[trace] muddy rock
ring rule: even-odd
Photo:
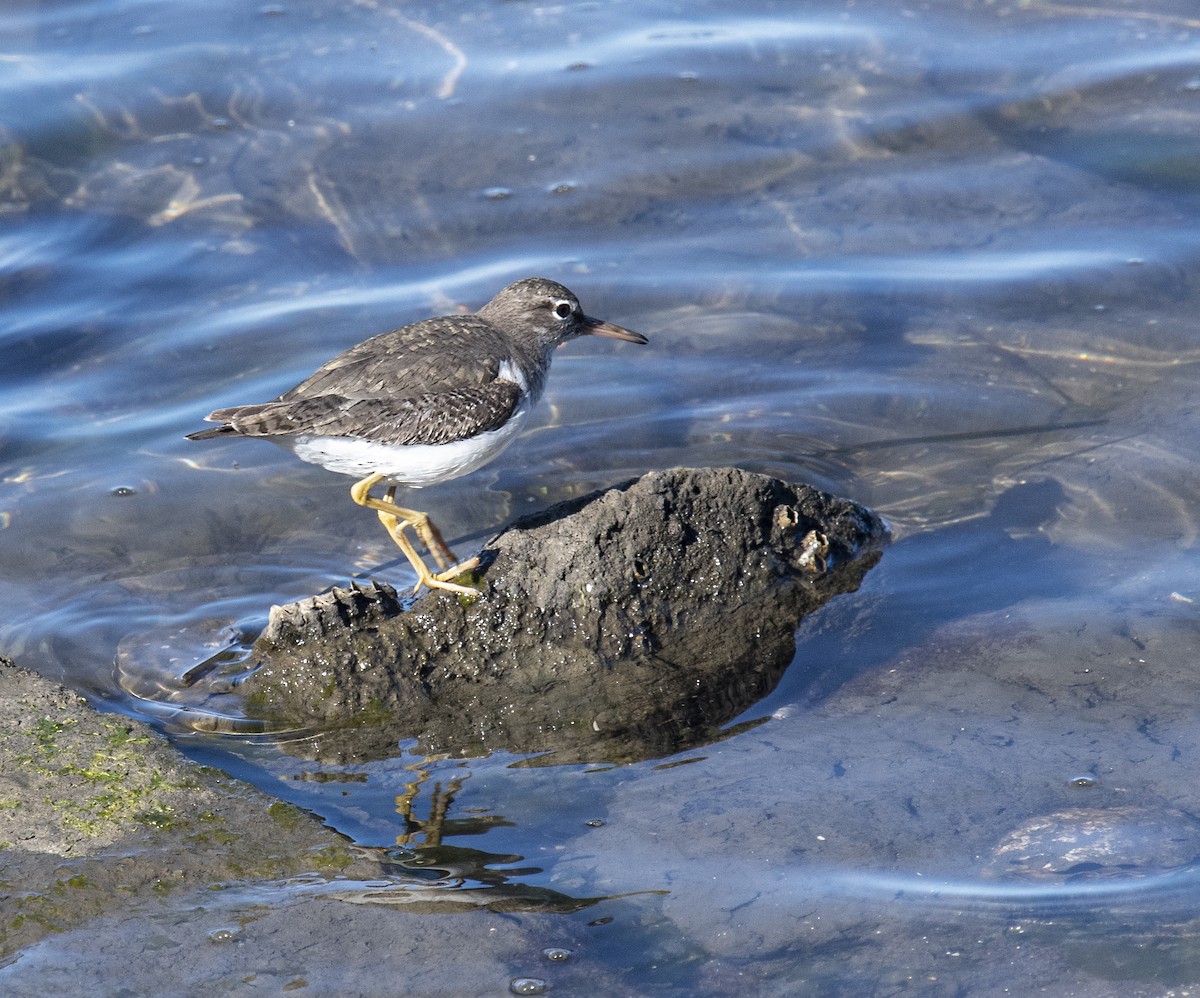
[[[383,864],[300,809],[278,801],[218,771],[189,762],[148,726],[125,716],[97,712],[78,694],[0,658],[0,854],[3,858],[5,890],[0,891],[0,964],[13,952],[52,932],[69,929],[90,917],[134,907],[143,900],[199,889],[210,884],[279,879],[293,876],[378,878]]]
[[[734,468],[661,471],[520,520],[484,546],[477,583],[483,595],[472,603],[445,592],[428,592],[407,609],[393,589],[383,584],[341,589],[275,609],[253,652],[260,666],[243,686],[249,712],[276,721],[338,730],[327,743],[339,757],[379,754],[398,738],[417,738],[424,753],[553,752],[553,761],[626,761],[660,756],[721,737],[720,727],[771,690],[794,655],[794,630],[800,619],[836,594],[854,590],[877,559],[887,531],[875,514],[853,502]]]

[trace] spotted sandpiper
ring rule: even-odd
[[[474,314],[433,317],[369,338],[333,358],[300,384],[270,402],[221,408],[205,418],[222,425],[188,435],[193,440],[232,436],[266,439],[292,450],[302,460],[357,478],[350,495],[358,505],[373,509],[417,573],[420,585],[477,597],[477,590],[449,581],[475,565],[474,559],[459,563],[427,514],[395,504],[397,487],[423,487],[463,476],[495,458],[514,440],[542,393],[555,347],[580,335],[598,335],[645,345],[646,337],[614,324],[586,316],[574,294],[558,282],[529,277],[507,286]],[[440,572],[431,572],[405,532],[409,526],[438,563]],[[381,482],[387,488],[382,499],[370,493]]]

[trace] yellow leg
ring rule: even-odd
[[[458,560],[446,543],[440,531],[426,513],[398,506],[394,503],[396,486],[390,486],[387,491],[383,500],[391,509],[387,512],[402,518],[406,526],[411,526],[417,534],[419,540],[434,557],[440,568],[444,570],[455,564]]]
[[[370,495],[370,489],[386,478],[377,473],[358,482],[351,488],[351,497],[358,505],[375,510],[381,522],[393,540],[404,554],[418,575],[417,590],[423,585],[474,597],[480,596],[478,590],[447,581],[478,565],[477,557],[454,565],[454,556],[445,542],[440,532],[425,513],[398,506],[394,502],[395,486],[389,487],[385,500]],[[420,557],[404,530],[411,525],[418,537],[436,559],[442,571],[434,575]]]

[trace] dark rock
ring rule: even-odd
[[[400,738],[417,738],[424,753],[555,752],[553,762],[588,760],[626,761],[661,756],[720,737],[720,728],[772,689],[794,655],[794,629],[801,618],[838,593],[853,591],[876,560],[887,530],[873,513],[852,501],[734,469],[681,469],[656,473],[521,520],[485,545],[478,582],[483,597],[470,603],[446,592],[430,592],[406,611],[394,590],[384,584],[339,589],[274,610],[253,650],[260,667],[244,684],[248,712],[273,721],[340,729],[317,753],[376,756]]]

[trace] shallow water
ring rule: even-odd
[[[625,897],[559,912],[594,978],[635,993],[1000,993],[1040,987],[1100,994],[1156,993],[1200,980],[1189,815],[1200,814],[1193,677],[1200,640],[1196,399],[1200,22],[1186,3],[642,4],[115,4],[11,3],[0,16],[0,292],[3,296],[0,551],[0,651],[119,710],[155,718],[189,751],[310,809],[362,845],[403,848],[460,871],[462,884],[551,889],[568,898]],[[377,522],[348,503],[348,482],[262,444],[183,441],[212,407],[274,397],[345,346],[403,322],[484,301],[507,281],[539,272],[569,284],[590,312],[648,334],[649,347],[579,341],[562,350],[532,428],[493,466],[420,495],[459,549],[469,550],[516,516],[659,467],[732,464],[848,494],[887,516],[896,540],[862,588],[801,625],[796,661],[772,695],[741,720],[769,719],[700,752],[629,766],[528,766],[511,757],[424,760],[403,744],[392,759],[361,765],[306,761],[304,742],[197,732],[183,714],[130,696],[122,672],[147,677],[230,648],[262,626],[269,607],[353,578],[411,579]],[[1161,839],[1137,825],[1109,864],[1093,862],[1049,880],[990,866],[1005,837],[1033,817],[1132,806],[1166,817]],[[378,987],[369,966],[340,967],[364,994]],[[462,981],[465,993],[504,992],[500,978]]]

